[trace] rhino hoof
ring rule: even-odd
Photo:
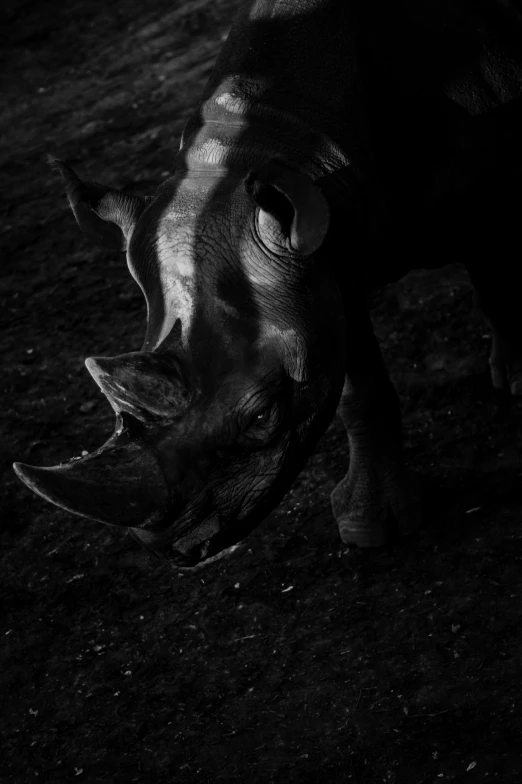
[[[368,474],[361,471],[355,471],[339,483],[331,495],[332,507],[339,529],[343,544],[367,548],[383,546],[399,538],[415,535],[421,525],[422,513],[421,492],[415,475],[408,472],[391,473],[376,483],[374,471],[370,474],[372,481],[368,481]]]
[[[513,396],[518,396],[522,395],[522,374],[520,372],[510,377],[510,391]]]
[[[348,518],[340,518],[338,521],[340,536],[343,543],[350,546],[356,546],[362,548],[371,548],[384,546],[389,543],[393,537],[393,533],[390,526],[387,521],[383,524],[374,525],[358,524]]]
[[[491,375],[493,387],[499,390],[509,390],[512,396],[522,396],[522,371],[518,370],[514,372],[507,366],[500,369],[497,367],[491,367]]]

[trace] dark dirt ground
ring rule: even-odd
[[[11,0],[2,10],[1,129],[2,271],[2,551],[1,780],[7,782],[305,782],[397,783],[522,781],[520,657],[522,405],[491,389],[487,365],[488,331],[473,307],[470,286],[461,267],[413,273],[375,298],[374,320],[403,403],[408,461],[425,483],[427,516],[418,540],[377,551],[349,551],[342,546],[329,507],[328,494],[346,469],[347,447],[339,420],[334,421],[307,467],[277,510],[256,530],[233,558],[196,573],[176,574],[120,532],[70,516],[34,497],[14,478],[13,459],[49,465],[99,445],[112,430],[112,412],[83,367],[85,356],[123,353],[141,346],[145,306],[121,255],[100,253],[79,233],[57,178],[44,161],[48,152],[68,160],[85,177],[149,194],[170,169],[183,125],[210,70],[238,0],[157,0],[153,2],[76,0],[69,3]]]

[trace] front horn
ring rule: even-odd
[[[66,464],[45,468],[18,463],[13,465],[16,474],[27,487],[45,499],[64,509],[84,517],[114,526],[142,527],[161,522],[169,509],[169,491],[157,459],[143,442],[132,442],[124,431],[112,436],[106,444],[87,457],[72,460]]]

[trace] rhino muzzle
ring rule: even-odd
[[[141,546],[161,559],[166,560],[174,567],[184,569],[193,569],[227,557],[243,545],[240,540],[243,534],[238,531],[234,533],[221,528],[216,517],[198,527],[188,535],[172,541],[155,532],[144,529],[130,528],[129,533]]]
[[[191,569],[218,559],[234,551],[241,536],[240,532],[227,530],[215,512],[191,530],[176,534],[179,503],[166,480],[161,460],[154,446],[155,435],[183,413],[193,397],[176,358],[166,353],[136,352],[111,358],[88,358],[85,364],[96,382],[108,399],[117,416],[117,425],[113,435],[102,447],[89,455],[52,467],[39,467],[18,463],[13,466],[18,477],[31,490],[48,501],[72,513],[112,526],[125,527],[133,538],[153,554],[170,562],[173,567]]]

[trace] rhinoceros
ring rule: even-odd
[[[368,308],[368,293],[415,267],[434,267],[456,261],[466,265],[494,334],[491,364],[494,385],[522,391],[514,248],[518,247],[521,104],[522,86],[520,15],[508,2],[363,2],[359,0],[253,0],[241,8],[197,108],[185,127],[171,174],[150,198],[140,198],[98,183],[82,181],[66,163],[55,160],[80,228],[101,247],[126,250],[129,268],[147,302],[147,327],[142,349],[115,357],[86,359],[86,366],[116,413],[113,436],[95,453],[49,469],[15,463],[16,473],[31,490],[64,509],[105,524],[124,527],[146,547],[180,567],[195,567],[229,551],[280,502],[337,411],[347,429],[350,451],[348,472],[332,493],[332,506],[343,543],[364,547],[381,546],[393,536],[410,534],[419,526],[419,498],[402,464],[400,407],[375,338]]]

